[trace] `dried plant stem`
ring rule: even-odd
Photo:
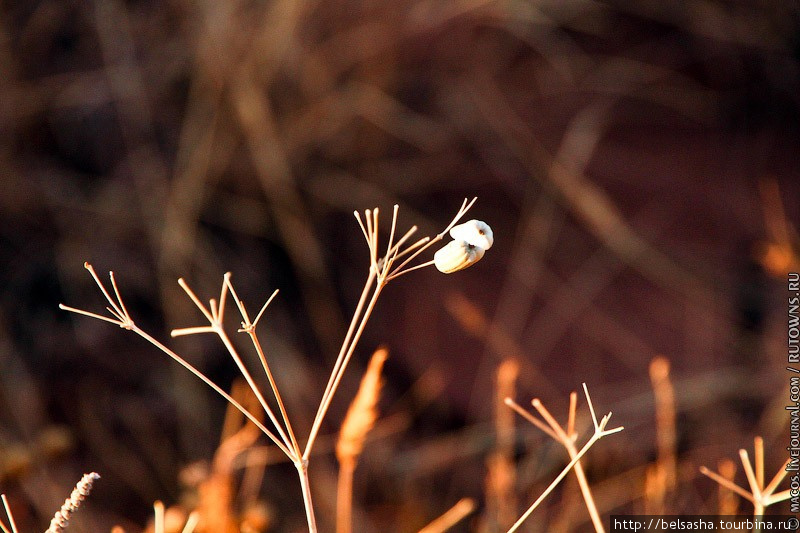
[[[49,527],[45,533],[60,533],[66,528],[72,515],[82,503],[91,490],[93,483],[101,477],[96,473],[92,472],[83,476],[59,510],[54,516],[50,523]]]
[[[368,304],[361,317],[354,315],[352,324],[358,323],[347,348],[341,353],[331,374],[327,395],[323,396],[313,423],[311,431],[302,457],[307,460],[311,453],[314,443],[326,414],[346,368],[355,350],[356,346],[381,293],[382,286],[378,284],[374,289]],[[365,290],[371,287],[373,275],[371,275]]]
[[[756,436],[754,445],[755,451],[755,471],[750,460],[748,452],[744,449],[739,449],[739,454],[750,489],[749,493],[732,481],[711,471],[704,466],[700,468],[700,472],[714,480],[720,485],[727,488],[751,502],[754,507],[753,516],[762,516],[766,508],[776,503],[789,499],[791,490],[787,489],[775,494],[778,486],[787,474],[786,468],[790,462],[788,458],[769,483],[764,487],[764,477],[763,440]]]
[[[289,436],[289,441],[288,443],[293,450],[296,457],[300,457],[300,448],[293,429],[282,398],[256,332],[256,327],[267,308],[277,295],[279,291],[275,290],[266,301],[261,308],[255,319],[251,322],[243,301],[238,296],[230,280],[232,274],[226,273],[224,277],[224,283],[234,300],[240,312],[242,319],[242,328],[238,331],[247,333],[256,352],[265,374],[267,376],[270,386],[279,408],[284,425]],[[278,427],[280,426],[275,422]]]
[[[289,457],[292,457],[291,451],[260,421],[251,413],[211,380],[180,356],[151,336],[136,326],[132,326],[130,330],[139,335],[186,368],[235,407],[261,430],[279,448]]]
[[[297,460],[296,445],[289,438],[273,412],[224,329],[223,325],[225,305],[228,292],[230,273],[225,273],[219,303],[212,299],[207,309],[194,292],[181,277],[177,282],[208,320],[210,325],[206,327],[182,328],[173,330],[171,334],[175,337],[190,334],[208,332],[216,334],[228,351],[230,356],[236,364],[262,408],[267,414],[279,434],[289,459]],[[262,310],[266,308],[266,303]]]
[[[592,493],[580,461],[576,461],[574,465],[574,471],[584,500],[594,526],[597,533],[606,533],[593,498]],[[558,437],[558,441],[565,447],[571,459],[575,459],[578,454],[572,435],[567,434],[545,407],[538,399],[534,399],[532,404],[540,414],[548,423]],[[569,418],[574,420],[575,415],[571,413]],[[576,404],[571,402],[571,408],[576,408]]]
[[[433,238],[423,238],[410,245],[405,244],[417,230],[415,225],[395,242],[398,208],[394,207],[391,228],[385,255],[379,256],[378,208],[365,211],[363,222],[359,212],[354,214],[365,237],[369,250],[370,269],[368,277],[321,399],[305,446],[302,450],[290,423],[286,409],[255,330],[257,323],[276,293],[272,295],[262,307],[255,319],[251,321],[243,303],[238,297],[230,281],[230,274],[225,274],[219,299],[211,299],[206,307],[183,279],[179,279],[179,284],[208,321],[208,325],[180,328],[172,331],[172,337],[213,332],[218,336],[274,427],[277,435],[248,410],[187,361],[138,327],[131,318],[122,300],[113,272],[109,272],[114,298],[107,290],[90,264],[84,264],[108,303],[106,309],[111,316],[105,316],[60,304],[61,309],[111,323],[137,334],[165,353],[192,373],[237,409],[271,440],[294,464],[299,475],[310,533],[316,533],[317,529],[313,508],[308,474],[309,458],[324,419],[347,366],[354,352],[382,290],[390,280],[427,264],[406,266],[434,243],[440,241],[474,204],[474,199],[464,200],[456,215],[444,230]],[[239,331],[248,334],[268,380],[280,412],[280,421],[274,413],[224,329],[225,304],[229,293],[235,301],[242,318],[242,327]],[[405,258],[398,266],[394,264],[401,256]]]
[[[730,480],[725,478],[703,466],[700,469],[701,474],[705,475],[715,481],[720,485],[734,492],[754,504],[753,496]]]
[[[442,533],[460,521],[472,512],[475,508],[475,502],[470,498],[463,498],[457,502],[454,506],[422,529],[417,533]]]
[[[182,531],[182,533],[193,533],[193,532],[199,521],[200,517],[199,513],[195,511],[190,514],[188,518]]]
[[[607,431],[605,428],[611,417],[611,411],[607,414],[598,422],[591,399],[588,392],[588,388],[583,384],[584,391],[591,414],[594,427],[594,432],[587,443],[578,451],[574,455],[570,454],[572,458],[568,464],[539,497],[514,524],[506,533],[512,533],[517,531],[522,524],[533,512],[550,493],[579,461],[584,454],[599,440],[603,437],[624,430],[621,426]],[[543,412],[547,412],[538,400],[534,400],[534,406],[538,406],[542,408]],[[547,413],[549,418],[561,429],[552,417]],[[552,429],[556,433],[555,428]],[[563,428],[561,432],[563,435]],[[567,437],[571,441],[571,438]]]
[[[495,379],[495,444],[494,449],[487,459],[486,492],[487,515],[495,527],[506,527],[514,521],[518,513],[514,489],[517,477],[514,456],[515,419],[514,412],[506,407],[505,399],[515,396],[516,382],[519,371],[519,364],[516,359],[510,358],[503,361],[497,368]]]
[[[287,430],[292,448],[298,457],[300,454],[300,448],[291,424],[283,401],[278,389],[272,373],[266,359],[263,349],[254,329],[250,329],[246,331],[256,351],[274,394],[283,420]]]
[[[10,531],[1,520],[0,522],[0,529],[2,529],[3,533],[18,533],[16,526],[6,495],[2,494],[0,497],[2,501],[10,526]]]
[[[295,462],[295,466],[298,472],[300,481],[304,505],[309,529],[309,533],[317,533],[317,527],[312,500],[311,489],[308,474],[308,460],[303,460],[299,462]]]
[[[252,422],[290,458],[292,453],[283,443],[250,412],[200,371],[179,355],[136,325],[128,313],[119,295],[115,280],[112,271],[110,275],[111,282],[117,297],[117,301],[112,300],[90,263],[83,264],[91,275],[111,306],[106,308],[115,318],[111,318],[61,304],[58,305],[60,309],[72,312],[111,323],[138,335],[180,364],[225,399],[229,403],[235,407]]]
[[[165,533],[165,507],[162,501],[156,501],[153,506],[154,510],[154,533]]]
[[[747,451],[742,448],[739,453],[750,488],[753,495],[754,511],[754,516],[762,516],[764,511],[764,507],[762,489],[763,487],[759,485],[756,475],[753,470]]]
[[[339,461],[339,470],[337,484],[336,533],[350,533],[352,530],[352,512],[353,482],[354,474],[357,461],[351,458]]]
[[[578,451],[574,444],[575,434],[574,426],[575,422],[577,405],[577,393],[573,392],[570,395],[570,402],[567,426],[565,431],[544,406],[539,399],[533,399],[532,404],[549,425],[544,424],[520,406],[510,398],[505,398],[505,403],[515,411],[551,437],[565,447],[571,459],[577,457]],[[605,531],[580,461],[577,461],[574,467],[575,474],[588,511],[596,531],[600,533]]]
[[[657,460],[648,471],[645,495],[646,507],[648,514],[664,514],[667,496],[673,491],[677,481],[676,436],[676,414],[674,388],[670,379],[670,361],[664,357],[654,357],[649,366],[649,373],[654,395],[655,405],[657,452]]]

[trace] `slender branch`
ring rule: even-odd
[[[2,494],[0,498],[1,499],[10,525],[11,530],[10,532],[0,520],[0,525],[4,533],[18,533],[13,515],[10,508],[6,495]]]
[[[236,303],[241,315],[242,321],[240,332],[247,333],[256,351],[263,369],[267,377],[274,396],[278,404],[279,409],[289,437],[288,441],[284,438],[287,444],[294,452],[296,458],[300,458],[300,452],[299,445],[297,440],[276,382],[267,361],[256,332],[256,327],[258,322],[267,308],[277,295],[279,291],[275,290],[265,302],[256,317],[254,321],[251,322],[244,303],[238,296],[230,280],[231,277],[229,273],[224,277],[224,285],[231,294]],[[281,427],[275,419],[273,422],[277,428]]]
[[[162,501],[155,501],[153,505],[154,513],[154,533],[164,533],[165,529],[165,507]]]
[[[377,274],[372,268],[366,281],[346,334],[341,347],[320,402],[312,427],[317,424],[317,420],[320,416],[323,406],[328,400],[335,380],[350,344],[369,294],[375,280]]]
[[[768,485],[763,489],[763,494],[767,495],[771,495],[777,488],[780,483],[785,477],[789,472],[785,469],[789,464],[790,460],[788,458],[783,465],[778,471]]]
[[[192,533],[199,521],[201,515],[197,511],[193,511],[189,516],[181,533]]]
[[[574,464],[574,471],[579,484],[580,489],[595,529],[597,533],[604,533],[605,531],[584,471],[581,462],[579,461]],[[567,451],[570,458],[574,458],[578,453],[574,443],[571,437],[560,425],[541,402],[536,398],[532,403],[542,417],[546,420],[557,436],[557,440],[564,446]],[[570,394],[571,400],[571,408],[575,406],[577,398],[577,394]],[[571,414],[570,418],[574,419],[574,414]]]
[[[293,445],[260,390],[245,365],[227,334],[222,327],[222,324],[218,323],[214,325],[215,331],[239,369],[255,396],[277,430],[286,447],[291,450]],[[292,449],[290,456],[293,461],[298,458]]]
[[[590,439],[546,489],[540,496],[525,512],[507,532],[510,533],[517,531],[522,524],[569,472],[573,467],[590,448],[602,437],[622,430],[624,428],[620,427],[607,431],[602,429],[609,419],[605,417],[599,426],[600,430],[595,432]]]
[[[751,492],[756,503],[758,503],[761,498],[761,490],[759,486],[749,458],[749,455],[745,449],[740,449],[739,453],[746,477],[750,486]]]
[[[701,474],[705,475],[715,481],[720,485],[734,492],[752,503],[755,503],[753,495],[729,480],[710,470],[703,465],[700,469]]]
[[[313,506],[309,480],[308,475],[308,461],[303,459],[295,463],[299,476],[308,525],[309,529],[309,533],[317,533],[317,526]]]
[[[134,325],[131,330],[142,337],[183,366],[216,392],[237,409],[252,422],[291,459],[293,456],[290,449],[285,446],[273,433],[248,410],[217,385],[200,371],[180,356],[148,334]]]
[[[460,500],[451,508],[422,529],[417,533],[442,533],[453,526],[474,511],[476,505],[474,500],[470,498],[464,498]]]
[[[531,414],[510,398],[506,398],[504,403],[532,424],[552,438],[554,440],[558,441],[558,438],[554,432],[545,424],[536,418]]]
[[[310,435],[303,454],[303,459],[307,460],[319,431],[322,421],[326,414],[336,390],[339,384],[367,322],[381,293],[382,285],[376,285],[368,305],[363,314],[363,316],[342,361],[339,369],[331,385],[329,394],[320,405],[317,416],[314,421]]]

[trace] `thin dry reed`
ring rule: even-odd
[[[674,389],[670,379],[670,361],[663,357],[656,357],[651,361],[649,372],[655,400],[657,455],[656,463],[648,469],[645,484],[645,514],[664,514],[666,510],[667,500],[675,487],[677,479],[676,440],[676,414]]]
[[[516,396],[516,382],[519,372],[519,363],[514,359],[507,359],[498,366],[495,382],[495,447],[487,460],[487,474],[485,482],[486,488],[488,531],[509,527],[517,517],[517,503],[515,495],[516,477],[516,469],[514,459],[514,444],[515,436],[514,413],[506,407],[505,399]]]
[[[56,513],[51,521],[49,526],[45,533],[60,533],[66,528],[72,515],[78,508],[91,491],[94,482],[100,478],[99,474],[93,472],[84,475],[73,490],[68,499],[66,499],[60,510]]]
[[[718,515],[737,515],[739,508],[739,499],[736,493],[720,483],[718,493]],[[722,459],[718,465],[718,470],[721,477],[733,484],[737,470],[735,462],[729,459]]]
[[[339,473],[337,489],[337,504],[336,527],[337,533],[349,533],[352,529],[352,517],[353,477],[356,466],[363,449],[366,436],[373,427],[378,416],[377,405],[382,385],[381,371],[388,354],[387,348],[380,348],[374,352],[362,380],[357,393],[349,408],[341,428],[336,447],[336,456],[339,463]]]
[[[463,498],[457,502],[454,506],[442,515],[420,530],[418,533],[442,533],[450,528],[470,514],[475,508],[475,501],[469,498]]]

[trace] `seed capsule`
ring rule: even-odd
[[[444,273],[451,273],[468,267],[475,263],[482,258],[485,252],[483,248],[471,244],[462,240],[453,240],[434,254],[434,263],[437,269]]]
[[[453,239],[465,241],[469,244],[486,250],[490,249],[493,243],[493,232],[489,225],[482,221],[473,219],[453,227],[450,231],[450,235]]]

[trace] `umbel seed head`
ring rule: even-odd
[[[492,230],[488,224],[482,221],[473,219],[453,227],[450,231],[450,236],[457,241],[464,241],[473,246],[486,250],[490,249],[493,243],[493,234]]]

